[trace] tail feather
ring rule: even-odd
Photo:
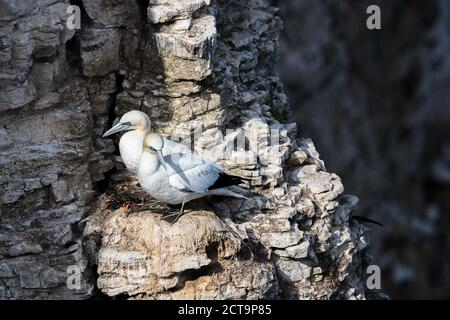
[[[248,198],[231,190],[227,188],[219,188],[217,189],[209,190],[208,193],[208,195],[220,195],[233,197],[243,199],[248,199]]]

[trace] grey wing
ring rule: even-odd
[[[175,142],[168,139],[164,138],[164,146],[162,152],[164,157],[165,156],[180,153],[192,153],[192,151],[186,146],[180,143]]]
[[[208,160],[189,150],[186,152],[172,153],[165,156],[164,155],[164,159],[169,168],[171,174],[175,172],[184,172],[199,166],[206,165],[216,166],[219,170],[223,171],[221,167]]]
[[[169,184],[176,189],[187,192],[193,192],[200,193],[207,192],[208,188],[213,185],[222,173],[221,168],[213,164],[202,164],[182,172],[176,173],[169,177]]]

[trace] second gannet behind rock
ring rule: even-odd
[[[145,138],[143,143],[141,160],[138,171],[138,180],[143,189],[154,198],[169,204],[182,204],[180,212],[177,215],[173,223],[183,214],[184,204],[189,201],[211,195],[222,195],[246,199],[246,197],[232,191],[228,187],[242,183],[241,178],[225,174],[221,167],[208,160],[204,159],[187,148],[183,149],[185,152],[172,153],[167,155],[163,155],[164,146],[166,141],[170,141],[175,148],[177,143],[164,139],[156,133],[149,133]]]

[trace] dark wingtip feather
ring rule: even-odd
[[[219,177],[214,183],[214,184],[209,187],[208,190],[210,190],[227,187],[231,186],[235,186],[243,183],[249,179],[242,178],[237,176],[229,175],[225,173],[222,173]]]
[[[385,226],[381,223],[377,221],[367,218],[361,216],[353,215],[352,214],[352,219],[353,219],[361,223],[369,223],[373,224],[383,227]]]

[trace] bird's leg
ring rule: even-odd
[[[171,223],[172,224],[174,224],[179,218],[179,216],[180,218],[182,214],[183,216],[184,210],[185,201],[183,200],[181,208],[179,213],[176,217]]]

